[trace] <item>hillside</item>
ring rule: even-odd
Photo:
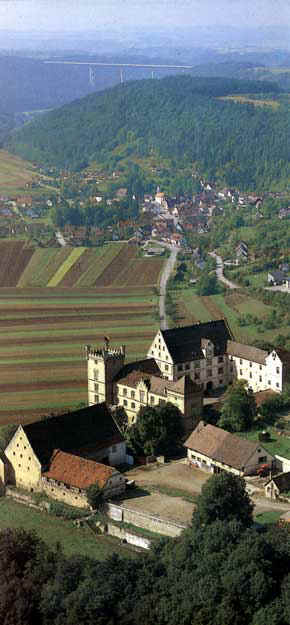
[[[37,119],[12,135],[8,143],[8,149],[26,158],[44,164],[52,164],[62,168],[81,169],[93,161],[109,164],[113,159],[116,167],[122,150],[122,157],[145,156],[154,153],[184,165],[198,164],[200,170],[210,178],[217,178],[221,169],[228,185],[238,185],[242,188],[268,187],[273,182],[286,181],[289,175],[288,156],[288,139],[290,127],[289,101],[286,96],[279,96],[280,90],[276,84],[259,81],[245,81],[228,78],[193,78],[187,75],[154,80],[135,81],[118,86],[98,94],[92,94]],[[251,98],[279,100],[276,110],[266,106],[256,107],[251,103],[220,99],[228,95],[237,95],[250,94]]]

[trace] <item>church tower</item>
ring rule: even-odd
[[[110,405],[115,404],[115,397],[114,378],[124,366],[125,358],[125,347],[124,345],[117,349],[110,348],[109,339],[105,336],[104,346],[99,349],[94,349],[89,345],[86,346],[86,356],[88,364],[88,405],[92,405],[104,402]]]

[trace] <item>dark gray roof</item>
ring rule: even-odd
[[[166,344],[174,362],[182,362],[197,359],[201,359],[204,357],[201,348],[201,343],[202,339],[209,339],[214,345],[214,355],[220,355],[226,352],[227,341],[233,338],[231,331],[225,320],[222,319],[208,322],[195,324],[190,326],[180,327],[168,330],[161,331]]]
[[[269,275],[273,277],[275,281],[283,281],[285,279],[285,275],[282,271],[278,270],[269,270]]]
[[[35,453],[42,464],[46,464],[49,460],[55,448],[68,452],[76,452],[86,447],[99,449],[122,441],[123,438],[112,416],[105,403],[101,403],[96,405],[54,417],[47,418],[41,421],[22,426]]]

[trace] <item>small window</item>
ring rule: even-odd
[[[223,374],[224,370],[223,371],[223,367],[219,367],[218,370],[218,374]]]
[[[124,399],[123,404],[125,406],[127,406],[128,402],[126,399]]]
[[[268,380],[268,384],[270,387],[271,383],[271,380]]]
[[[100,390],[99,389],[99,385],[96,383],[95,382],[94,389],[96,391]]]
[[[276,367],[276,373],[279,374],[280,372],[280,368],[278,367]]]
[[[158,355],[158,357],[161,358],[161,352],[159,350]]]
[[[166,401],[162,399],[159,399],[159,405],[161,406],[166,404]]]
[[[97,369],[95,369],[94,372],[94,379],[97,380],[99,379],[99,373]]]
[[[242,365],[243,364],[243,360],[241,358],[240,360],[240,364]]]
[[[20,458],[24,457],[22,456],[24,455],[20,454]]]
[[[30,469],[29,465],[27,468],[27,471],[31,470]]]
[[[249,366],[252,367],[252,362],[251,363],[250,361]]]
[[[151,354],[154,355],[154,350],[151,350]]]
[[[188,364],[186,364],[185,367],[186,370],[189,370],[190,369],[190,365]]]
[[[178,371],[182,371],[183,369],[183,365],[181,364],[182,365],[178,365]]]
[[[134,399],[135,397],[135,391],[131,391],[131,399]]]
[[[95,395],[95,401],[94,399],[95,403],[99,403],[99,395]]]
[[[150,403],[152,406],[155,402],[154,396],[150,396]]]
[[[277,381],[276,386],[278,389],[279,387],[279,383]]]
[[[262,382],[262,376],[259,376],[259,382]]]
[[[252,372],[250,372],[249,377],[252,378]]]
[[[169,369],[169,367],[166,363],[165,365],[165,370],[168,371]]]
[[[243,373],[243,372],[240,368],[240,374],[242,377]]]
[[[19,464],[18,467],[21,468],[21,464]]]
[[[262,370],[262,365],[261,366],[260,364],[259,369]]]
[[[15,457],[15,452],[13,450],[13,454]]]
[[[210,369],[207,370],[207,375],[208,377],[212,377],[212,370]]]
[[[26,450],[26,446],[24,446],[24,450]]]
[[[134,409],[135,409],[135,403],[133,402],[131,402],[131,408]]]
[[[127,396],[127,389],[125,388],[123,388],[123,396]]]
[[[266,463],[267,461],[267,456],[261,456],[258,458],[258,462],[261,463]]]
[[[218,363],[222,363],[223,361],[223,356],[219,356],[218,359]]]
[[[140,402],[144,402],[145,398],[145,393],[144,391],[140,391]]]
[[[200,379],[200,374],[199,373],[195,373],[194,378],[196,380]]]

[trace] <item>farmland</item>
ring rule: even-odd
[[[133,360],[144,356],[158,326],[156,286],[163,263],[161,259],[138,259],[136,246],[118,243],[95,249],[78,248],[48,249],[26,248],[24,242],[0,242],[0,252],[3,264],[0,273],[0,423],[31,421],[41,415],[74,408],[87,401],[86,364],[84,350],[84,344],[101,345],[105,335],[109,335],[112,343],[127,345],[128,360]]]
[[[53,248],[35,248],[27,245],[26,241],[17,241],[1,240],[0,245],[0,287],[63,287],[67,288],[84,287],[99,287],[110,288],[114,286],[121,287],[135,287],[140,284],[146,287],[152,287],[157,284],[164,260],[155,258],[139,259],[136,245],[129,245],[125,243],[112,243],[102,247],[93,249],[82,247],[74,248],[66,247],[61,249]]]
[[[37,187],[37,194],[39,195],[44,190],[51,190],[51,187],[46,187],[46,180],[44,176],[39,176],[38,172],[31,163],[7,152],[4,150],[0,150],[0,195],[8,195],[8,196],[20,193],[23,196],[27,194],[29,195],[33,194],[33,190],[27,188],[26,185],[41,180],[41,187]]]
[[[281,326],[275,330],[269,330],[263,331],[255,325],[239,326],[239,316],[248,313],[260,318],[264,318],[273,311],[273,307],[265,304],[241,291],[230,292],[223,294],[201,297],[196,294],[194,289],[191,287],[175,291],[173,294],[177,307],[177,321],[180,325],[184,325],[194,323],[198,321],[202,322],[217,319],[226,318],[237,341],[252,343],[256,340],[268,341],[273,342],[277,334],[289,334],[289,328]]]

